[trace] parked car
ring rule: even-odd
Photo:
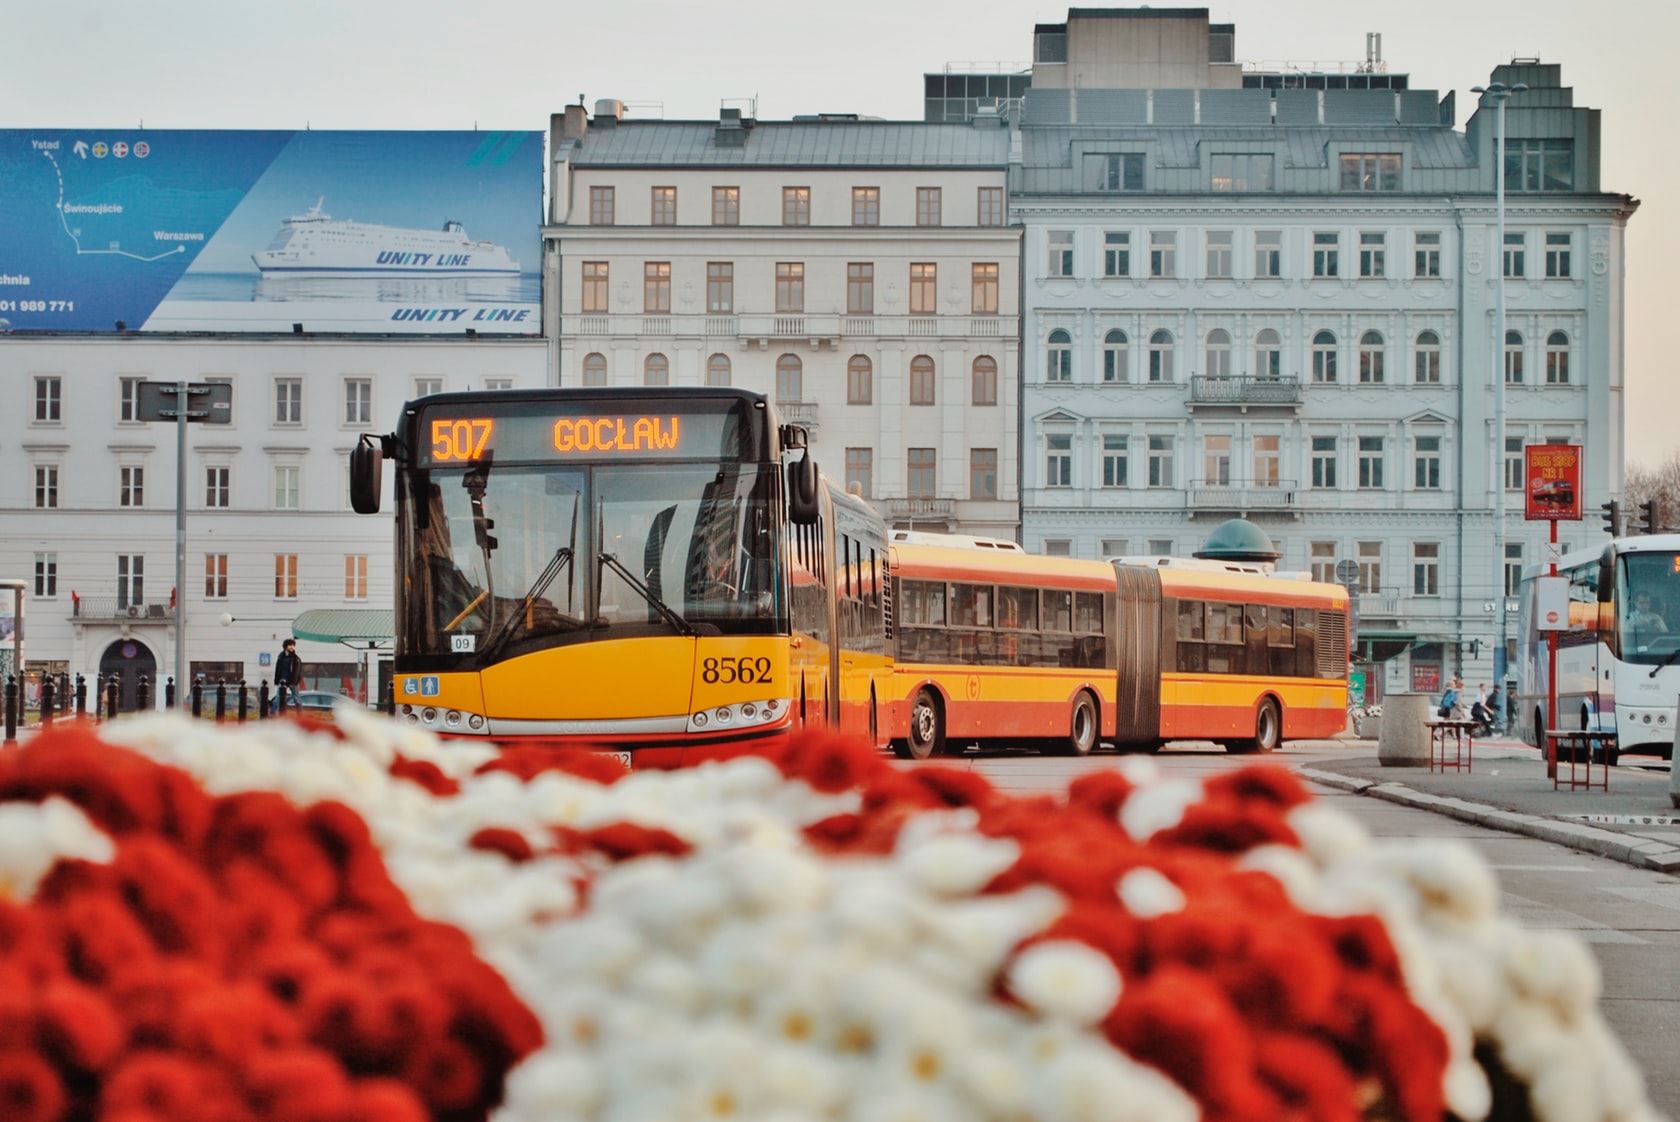
[[[326,691],[297,691],[288,698],[288,707],[295,707],[305,711],[330,712],[339,701],[355,701],[345,695]]]

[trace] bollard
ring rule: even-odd
[[[190,708],[191,714],[195,719],[202,717],[204,680],[202,675],[197,675],[192,682],[190,696]]]
[[[267,719],[270,715],[270,702],[269,685],[265,679],[261,679],[258,697],[258,719]]]
[[[78,719],[87,719],[87,683],[84,675],[78,672],[75,678],[75,708]]]
[[[4,744],[8,746],[17,744],[16,732],[18,721],[17,705],[18,701],[18,686],[16,676],[8,673],[4,688]]]
[[[248,719],[248,686],[245,679],[241,679],[238,683],[237,714],[237,722],[243,725]]]
[[[107,717],[113,720],[120,710],[121,691],[120,686],[120,677],[116,672],[112,672],[109,676],[106,683]]]
[[[225,679],[219,679],[216,685],[215,694],[215,719],[217,723],[225,722],[227,711],[227,691]]]
[[[394,679],[385,684],[382,708],[386,716],[395,716],[396,710],[394,686]]]
[[[40,724],[43,731],[49,728],[53,722],[56,697],[56,686],[53,674],[43,674],[40,691]]]
[[[143,712],[151,709],[150,683],[148,675],[143,674],[138,677],[136,696],[136,709]]]
[[[176,708],[177,703],[176,694],[176,686],[174,677],[171,674],[166,681],[165,694],[165,707],[172,711]]]

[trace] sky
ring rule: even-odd
[[[541,129],[567,104],[616,97],[636,116],[710,120],[722,103],[755,99],[762,120],[819,112],[849,112],[900,120],[920,120],[922,75],[948,66],[1029,62],[1033,24],[1064,22],[1067,3],[988,4],[953,0],[855,0],[831,7],[779,0],[595,0],[125,0],[55,0],[10,4],[0,25],[0,128],[457,129]],[[1627,237],[1625,464],[1652,470],[1680,452],[1680,378],[1669,375],[1661,325],[1669,313],[1663,261],[1680,261],[1680,149],[1674,125],[1680,90],[1664,81],[1680,42],[1680,5],[1668,0],[1479,0],[1412,0],[1404,5],[1356,0],[1229,0],[1207,4],[1213,22],[1234,23],[1238,60],[1266,65],[1360,63],[1369,32],[1380,33],[1388,70],[1409,75],[1411,89],[1458,90],[1458,128],[1475,109],[1471,86],[1487,82],[1494,66],[1518,56],[1559,64],[1578,105],[1602,110],[1602,188],[1640,200]]]

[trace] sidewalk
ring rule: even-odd
[[[1670,804],[1669,775],[1663,761],[1646,757],[1624,757],[1621,766],[1609,769],[1608,790],[1554,788],[1539,750],[1513,740],[1493,739],[1475,742],[1473,770],[1431,771],[1428,766],[1382,766],[1373,751],[1356,756],[1351,753],[1359,748],[1374,749],[1374,741],[1348,741],[1348,759],[1320,759],[1293,769],[1304,778],[1323,785],[1439,813],[1495,829],[1531,836],[1641,867],[1680,875],[1680,812]],[[1594,780],[1604,773],[1595,765]],[[1638,765],[1655,762],[1656,770]]]

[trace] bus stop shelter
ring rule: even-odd
[[[394,613],[392,609],[352,608],[309,609],[297,616],[292,624],[292,633],[296,638],[309,641],[341,644],[354,650],[361,665],[364,682],[373,686],[367,695],[371,704],[383,699],[390,675],[388,653],[394,648]]]

